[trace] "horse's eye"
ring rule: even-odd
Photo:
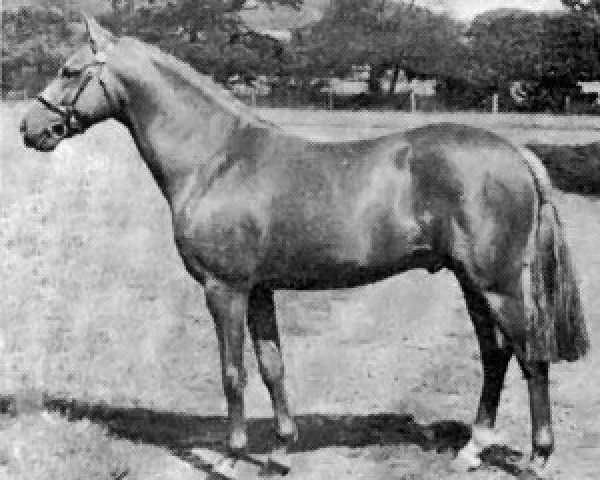
[[[61,136],[61,137],[65,134],[65,130],[66,130],[65,126],[61,124],[55,124],[57,125],[53,125],[51,129],[53,134],[54,134],[57,136]]]
[[[65,66],[63,66],[59,71],[59,76],[60,76],[64,78],[71,78],[77,75],[77,71],[75,71]]]

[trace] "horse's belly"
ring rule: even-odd
[[[398,259],[394,262],[376,265],[361,265],[353,263],[331,263],[301,267],[297,265],[292,269],[282,272],[272,272],[261,277],[260,282],[269,285],[274,288],[310,289],[349,288],[376,282],[415,268],[424,268],[433,273],[443,267],[443,262],[429,249],[416,251],[411,255]]]
[[[260,195],[238,189],[235,196],[216,193],[188,203],[175,227],[181,249],[198,267],[219,277],[250,284],[255,283],[321,288],[365,284],[411,268],[430,266],[433,254],[432,235],[433,216],[428,212],[415,213],[410,174],[385,165],[367,172],[364,179],[350,181],[341,177],[334,181],[319,171],[302,183],[296,179],[302,175],[288,176],[286,182],[275,183],[262,190]]]
[[[399,217],[382,214],[356,222],[349,216],[342,218],[331,218],[322,222],[305,223],[296,231],[289,231],[289,225],[282,231],[275,231],[272,236],[273,242],[261,266],[260,277],[268,282],[296,288],[329,288],[359,285],[376,281],[412,268],[430,268],[435,257],[427,227],[412,216]]]

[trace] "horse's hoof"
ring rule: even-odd
[[[518,480],[547,480],[551,478],[549,470],[548,459],[542,456],[537,455],[533,457],[521,467],[521,470],[518,476]]]
[[[281,475],[286,475],[290,472],[291,468],[291,462],[289,456],[285,450],[286,449],[279,449],[272,452],[269,456],[265,466],[265,470]]]
[[[481,458],[468,448],[466,447],[458,451],[456,456],[453,460],[451,466],[453,471],[458,473],[462,473],[472,471],[478,469],[482,464]]]
[[[540,472],[535,469],[527,467],[520,471],[517,477],[518,480],[548,480],[550,477],[545,473]]]
[[[226,457],[219,461],[213,468],[210,476],[211,480],[237,480],[237,474],[235,466],[235,459],[228,458]]]

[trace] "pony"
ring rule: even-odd
[[[298,435],[288,404],[273,292],[278,289],[332,289],[364,285],[417,267],[434,273],[444,268],[454,273],[462,289],[481,351],[483,385],[470,439],[453,460],[459,468],[467,470],[481,466],[480,452],[494,442],[494,425],[505,374],[511,357],[516,357],[529,389],[533,448],[524,470],[542,475],[554,448],[548,380],[549,364],[562,360],[573,361],[585,355],[589,345],[576,277],[546,171],[535,154],[483,129],[449,123],[428,125],[402,133],[350,142],[315,142],[283,132],[278,126],[263,120],[209,78],[159,49],[129,37],[118,37],[86,17],[87,41],[72,55],[26,113],[20,127],[26,146],[48,152],[64,140],[82,133],[98,122],[114,118],[127,128],[170,208],[175,245],[189,274],[202,285],[217,336],[229,422],[228,455],[213,468],[220,476],[235,478],[235,466],[247,447],[244,401],[245,372],[242,359],[246,323],[258,360],[260,373],[270,395],[277,427],[277,442],[271,462],[287,472],[286,453]]]

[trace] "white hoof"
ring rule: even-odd
[[[546,480],[551,478],[549,465],[547,459],[543,457],[538,455],[533,457],[528,461],[524,463],[521,467],[521,471],[518,477],[519,480]]]
[[[278,419],[278,426],[277,437],[282,441],[287,444],[295,443],[298,439],[298,429],[293,419],[286,415]]]
[[[456,456],[452,462],[452,468],[455,472],[460,473],[471,471],[478,469],[481,465],[482,461],[478,454],[477,450],[475,449],[471,443],[469,443],[459,451]]]
[[[471,443],[473,443],[475,448],[477,448],[479,453],[492,445],[498,445],[504,443],[503,439],[499,437],[497,433],[494,429],[482,426],[478,426],[474,425],[472,428],[471,437]]]
[[[213,468],[211,474],[211,478],[215,479],[224,480],[237,480],[237,474],[235,466],[235,461],[237,460],[225,457],[216,464]]]
[[[291,469],[291,463],[289,455],[287,453],[285,448],[273,450],[269,456],[265,468],[267,471],[283,475],[288,474]]]

